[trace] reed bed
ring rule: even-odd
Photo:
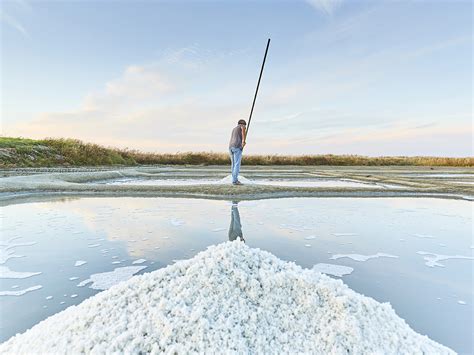
[[[0,137],[0,167],[30,167],[53,166],[92,166],[115,165],[154,165],[158,164],[173,165],[229,165],[229,157],[227,153],[209,152],[186,152],[170,154],[166,153],[149,153],[136,150],[105,147],[96,144],[86,143],[76,139],[62,139],[51,138],[36,140],[22,138]],[[371,157],[356,155],[327,155],[301,155],[297,156],[281,155],[245,155],[242,164],[247,165],[260,165],[264,166],[278,165],[313,166],[321,165],[334,166],[434,166],[457,167],[474,167],[474,157],[460,157],[462,158],[419,156],[410,157],[402,156],[391,156]]]

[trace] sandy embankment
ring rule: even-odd
[[[38,353],[77,353],[81,352],[102,353],[175,353],[236,351],[246,353],[287,353],[344,354],[348,352],[358,354],[376,353],[393,354],[408,353],[451,354],[453,351],[414,331],[397,315],[388,303],[381,303],[352,291],[341,281],[278,259],[270,253],[247,247],[243,242],[227,242],[210,248],[189,260],[181,261],[162,269],[130,279],[94,296],[43,321],[26,332],[0,345],[0,352],[5,354]]]

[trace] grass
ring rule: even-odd
[[[75,166],[126,165],[141,165],[161,164],[182,165],[229,165],[229,157],[227,153],[200,152],[191,152],[171,154],[146,153],[135,150],[108,148],[96,144],[86,143],[76,139],[56,139],[50,138],[37,140],[22,138],[0,137],[0,167],[32,167]],[[304,166],[321,165],[344,166],[431,166],[470,167],[474,166],[474,157],[459,158],[441,157],[370,157],[355,155],[330,155],[308,155],[294,156],[272,155],[244,155],[243,165],[291,165]]]
[[[0,167],[26,167],[79,166],[116,165],[134,165],[138,163],[125,151],[103,147],[96,144],[82,143],[84,142],[74,139],[52,139],[36,140],[20,138],[0,137]]]

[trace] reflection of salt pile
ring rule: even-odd
[[[154,272],[135,277],[94,296],[77,306],[73,306],[45,320],[23,334],[14,337],[0,346],[0,353],[54,352],[63,353],[91,352],[96,353],[157,353],[222,352],[226,350],[248,353],[358,353],[452,353],[449,349],[413,331],[393,310],[389,304],[382,304],[351,290],[339,280],[334,280],[317,272],[302,269],[294,264],[282,261],[269,253],[250,248],[239,242],[228,242],[210,248],[191,259],[183,261]]]
[[[232,182],[232,175],[229,175],[224,178],[218,181],[218,184],[231,184]],[[255,183],[250,180],[241,175],[240,174],[238,178],[241,183],[246,184],[253,184]]]

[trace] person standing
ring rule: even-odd
[[[246,136],[246,121],[242,119],[238,121],[238,125],[232,130],[231,136],[229,144],[229,152],[231,160],[231,169],[232,181],[233,185],[243,185],[238,179],[240,168],[242,156],[243,149],[246,144],[245,140]]]

